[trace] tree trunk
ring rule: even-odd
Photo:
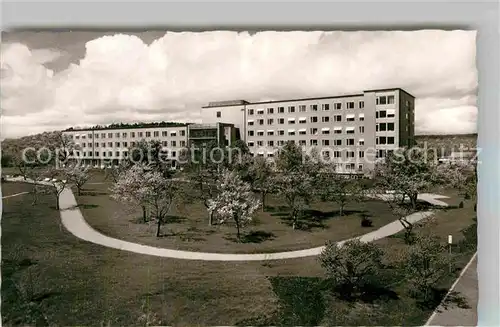
[[[157,219],[157,228],[156,237],[160,237],[160,236],[161,220],[159,219]]]
[[[61,209],[59,207],[59,195],[56,195],[56,210],[57,210]]]
[[[81,187],[77,186],[78,197],[79,196],[81,196]]]
[[[339,213],[340,216],[343,216],[344,210],[344,205],[342,204],[340,204],[340,208]]]
[[[209,224],[209,226],[212,226],[213,224],[213,212],[208,212]]]
[[[266,211],[265,210],[265,203],[266,193],[262,191],[261,190],[262,206],[262,212]]]
[[[404,192],[402,195],[401,204],[404,204],[406,196],[406,195]]]
[[[240,240],[240,227],[238,222],[236,223],[237,231],[237,239]]]
[[[144,206],[142,206],[143,218],[143,222],[146,223],[147,221],[147,216],[146,207]]]
[[[411,203],[412,208],[415,209],[416,209],[417,205],[417,201],[418,195],[419,194],[415,193],[411,195],[409,195]]]

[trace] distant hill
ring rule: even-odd
[[[477,146],[477,134],[455,134],[453,135],[416,135],[415,138],[418,146],[422,147],[426,145],[428,149],[437,149],[439,155],[449,155],[453,151],[459,151],[462,144],[464,150],[469,149],[474,150]]]

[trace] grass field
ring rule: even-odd
[[[394,279],[395,283],[386,292],[373,295],[353,303],[339,299],[325,289],[323,272],[315,257],[267,262],[204,262],[177,260],[136,254],[107,248],[79,240],[65,230],[60,223],[59,213],[53,209],[53,197],[41,196],[39,205],[32,208],[28,194],[3,200],[2,233],[2,313],[3,325],[101,325],[138,326],[144,321],[140,318],[149,313],[158,317],[151,325],[197,326],[216,325],[310,325],[422,325],[435,307],[421,307],[406,295],[404,280]],[[451,233],[458,239],[463,228],[471,225],[475,215],[469,202],[464,209],[454,208],[442,211],[420,229],[424,232],[433,232],[444,239]],[[390,262],[393,255],[405,247],[400,234],[377,242],[387,251],[386,261]],[[29,190],[29,185],[5,182],[2,186],[3,196]],[[454,248],[457,260],[455,275],[472,255],[471,251],[459,252]],[[442,281],[443,288],[448,288],[455,278],[450,276]],[[451,198],[449,203],[454,203],[457,199]],[[396,272],[386,271],[389,276]]]
[[[397,219],[391,212],[386,203],[374,200],[353,204],[347,207],[345,215],[339,216],[339,206],[329,203],[314,203],[308,213],[311,217],[304,221],[304,228],[300,230],[293,230],[290,224],[284,203],[275,196],[268,196],[266,212],[256,212],[253,223],[244,229],[242,242],[236,242],[236,229],[232,224],[208,226],[207,211],[200,201],[173,210],[170,222],[162,227],[163,236],[159,238],[155,237],[156,225],[142,222],[142,211],[137,207],[131,209],[111,199],[108,191],[110,184],[90,184],[77,200],[86,220],[92,227],[106,235],[139,243],[169,248],[209,252],[242,253],[269,252],[303,249],[322,245],[328,240],[341,240],[364,234],[381,227]],[[360,212],[372,216],[373,227],[361,227]]]

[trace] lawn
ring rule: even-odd
[[[89,184],[83,192],[81,196],[77,196],[77,201],[86,220],[92,227],[106,235],[134,242],[167,248],[207,252],[238,253],[273,252],[304,249],[323,245],[327,240],[338,241],[361,235],[379,228],[397,219],[391,212],[389,207],[383,201],[371,200],[348,205],[343,216],[339,216],[339,208],[337,204],[317,202],[312,204],[311,209],[307,212],[308,218],[303,220],[301,229],[293,230],[288,218],[287,207],[277,196],[268,196],[265,213],[260,210],[255,214],[253,222],[243,230],[244,235],[239,243],[236,239],[236,229],[233,224],[209,226],[206,209],[200,201],[175,207],[169,219],[170,222],[162,227],[162,237],[155,237],[156,228],[154,224],[143,223],[140,207],[130,208],[111,199],[109,195],[110,184]],[[360,213],[368,214],[373,221],[373,227],[361,227]]]
[[[422,325],[434,308],[420,308],[405,295],[404,283],[394,284],[389,291],[354,303],[343,302],[324,289],[323,272],[315,257],[267,262],[204,262],[177,260],[136,254],[103,247],[79,240],[61,227],[58,212],[53,209],[53,197],[41,196],[39,205],[32,207],[26,199],[29,195],[10,198],[3,200],[2,235],[2,316],[4,325],[103,325],[138,326],[144,314],[153,313],[159,318],[154,323],[161,325],[188,326],[225,325],[377,325]],[[452,228],[460,234],[459,229],[471,225],[474,214],[469,202],[464,209],[451,209],[439,212],[435,217],[436,225],[431,222],[420,228],[424,231],[432,231],[445,239]],[[386,250],[390,261],[391,252],[405,247],[400,236],[377,241]],[[4,195],[18,193],[26,190],[27,185],[15,183],[3,183],[2,190]],[[470,251],[458,254],[457,273],[471,255]],[[449,288],[454,278],[446,278],[441,284]]]

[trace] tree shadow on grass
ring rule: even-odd
[[[276,315],[276,325],[293,326],[316,326],[320,325],[324,315],[325,309],[325,302],[323,296],[324,284],[322,278],[312,277],[300,277],[294,276],[288,277],[280,276],[268,277],[273,291],[278,299],[280,308]]]
[[[84,189],[86,190],[81,190],[80,196],[92,196],[107,195],[110,193],[106,192],[105,192],[92,189]]]
[[[426,300],[417,300],[416,302],[418,307],[424,309],[433,309],[438,308],[446,310],[450,308],[456,307],[464,309],[469,309],[471,308],[466,299],[459,292],[453,291],[444,299],[449,289],[441,288],[438,289],[432,289],[430,298]]]
[[[232,242],[239,243],[262,243],[266,241],[271,240],[275,238],[275,236],[273,233],[267,232],[260,230],[256,231],[251,231],[245,234],[238,239],[235,234],[229,234],[225,236],[224,235],[224,239]]]

